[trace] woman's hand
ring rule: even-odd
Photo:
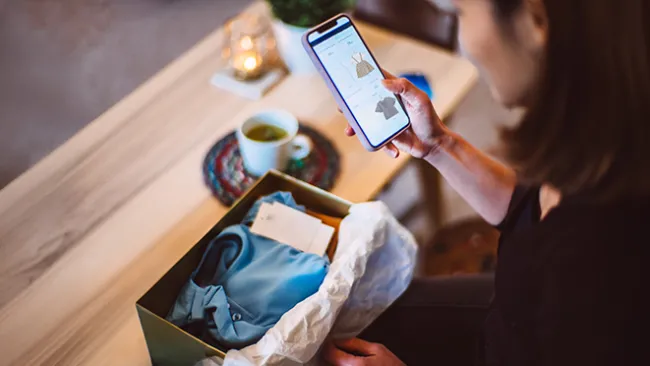
[[[427,95],[406,79],[402,78],[397,78],[384,70],[384,74],[387,78],[383,82],[384,87],[391,92],[401,97],[411,122],[411,127],[397,137],[385,147],[386,152],[391,156],[395,158],[399,155],[400,150],[405,152],[417,158],[424,158],[436,152],[443,140],[446,130]],[[354,130],[349,126],[345,130],[346,135],[351,136],[355,134]]]
[[[337,366],[401,366],[406,365],[401,361],[383,345],[376,343],[367,342],[357,338],[352,339],[331,341],[326,344],[323,351],[323,356],[328,363]]]

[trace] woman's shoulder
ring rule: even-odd
[[[539,257],[542,268],[559,273],[574,273],[578,271],[585,271],[593,274],[607,272],[631,274],[650,264],[650,247],[647,235],[650,224],[650,198],[640,197],[639,198],[622,200],[605,204],[561,204],[552,210],[546,219],[540,223],[541,235],[542,240],[538,243]]]
[[[645,231],[650,223],[650,197],[630,197],[605,203],[574,200],[563,201],[551,210],[543,222],[546,230],[569,234],[592,236],[603,236],[603,238],[620,237],[628,237],[630,232]]]
[[[650,198],[641,197],[602,204],[565,200],[555,207],[540,221],[540,188],[518,188],[515,193],[507,219],[501,226],[501,232],[499,260],[503,269],[510,269],[517,263],[529,263],[535,273],[544,276],[551,272],[557,277],[571,276],[578,272],[593,275],[610,270],[617,273],[627,273],[635,271],[642,266],[650,265],[650,245],[647,245],[647,236],[650,226]]]

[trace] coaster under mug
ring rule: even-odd
[[[214,196],[225,205],[229,206],[245,193],[258,179],[244,169],[242,158],[234,131],[224,137],[213,145],[205,157],[203,164],[203,171],[205,183],[211,190]],[[312,151],[306,158],[299,160],[292,160],[284,172],[296,178],[326,190],[330,190],[334,184],[340,171],[340,155],[330,140],[313,128],[300,124],[299,133],[308,136],[312,142]]]

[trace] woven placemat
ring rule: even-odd
[[[204,180],[213,193],[223,204],[230,206],[254,184],[258,177],[252,175],[245,170],[235,133],[232,132],[216,143],[209,151],[204,160],[203,168]],[[291,162],[285,172],[294,177],[326,190],[330,190],[334,184],[340,170],[340,158],[338,152],[330,141],[314,129],[301,124],[298,132],[304,134],[311,138],[313,145],[310,155],[303,160]]]

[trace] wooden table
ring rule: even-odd
[[[51,154],[0,192],[0,364],[33,365],[41,364],[146,365],[150,363],[134,305],[135,301],[191,247],[228,210],[212,197],[202,181],[201,162],[209,147],[254,112],[266,108],[284,108],[329,137],[341,152],[341,174],[333,190],[336,195],[355,202],[371,199],[408,161],[406,155],[395,161],[380,153],[366,153],[355,139],[346,138],[342,133],[345,123],[325,85],[317,75],[289,76],[260,101],[252,102],[212,87],[208,81],[211,75],[223,66],[220,51],[222,32],[217,30],[89,125]],[[424,44],[361,23],[360,30],[383,67],[396,73],[404,71],[422,71],[433,80],[436,95],[435,104],[442,117],[448,115],[477,79],[477,72],[468,62]],[[252,5],[249,11],[260,11],[263,4]]]

